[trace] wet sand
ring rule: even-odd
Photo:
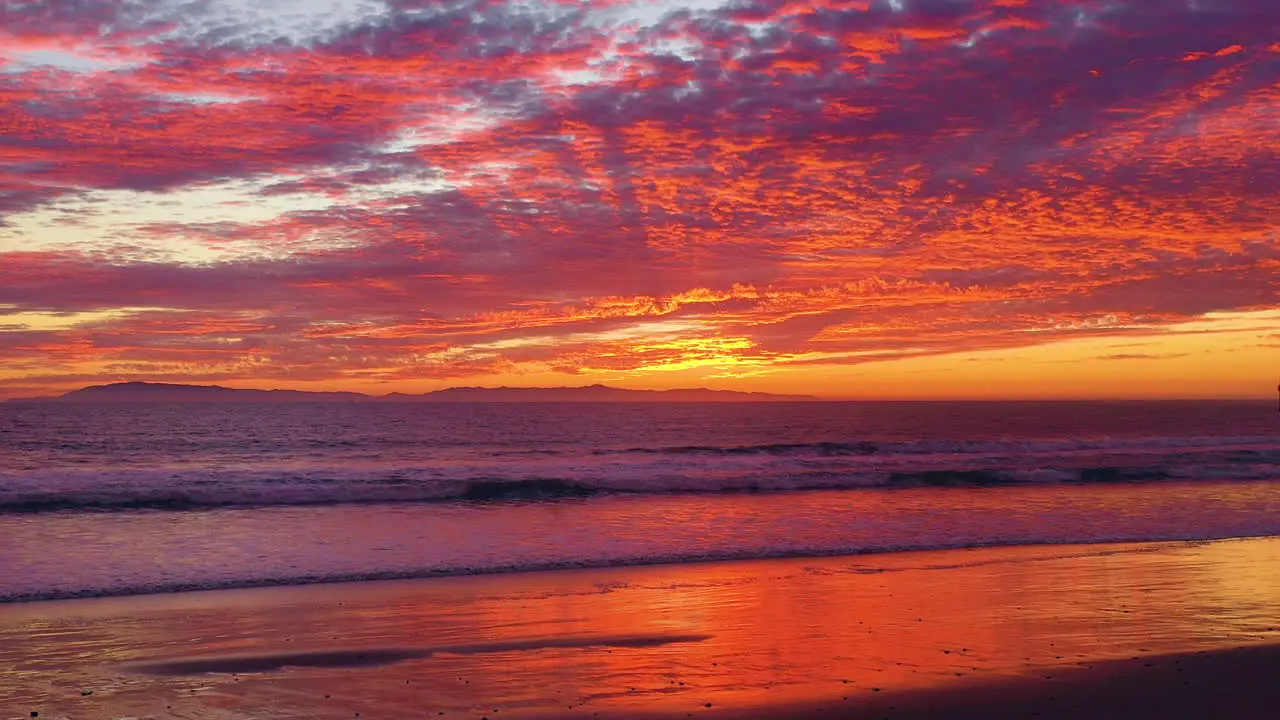
[[[717,563],[209,592],[0,605],[0,718],[217,718],[500,718],[1157,717],[1272,717],[1280,702],[1280,572],[1280,538],[1215,542],[1006,548],[731,563]]]
[[[705,718],[752,720],[783,717],[799,720],[820,720],[828,718],[890,718],[904,720],[1015,718],[1063,719],[1072,718],[1158,718],[1165,720],[1221,718],[1247,720],[1275,718],[1280,704],[1280,684],[1275,681],[1280,668],[1280,643],[1225,650],[1154,656],[1050,669],[1045,674],[992,681],[963,682],[931,689],[864,695],[835,702],[766,707],[752,711],[730,711],[700,715]]]

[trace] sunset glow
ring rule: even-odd
[[[1250,0],[823,0],[643,1],[343,0],[91,2],[80,0],[0,0],[0,398],[45,394],[129,379],[243,387],[419,392],[455,385],[610,385],[635,388],[704,387],[864,398],[1274,397],[1280,346],[1280,5]]]

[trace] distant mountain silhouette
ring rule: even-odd
[[[453,403],[478,402],[713,402],[802,401],[815,400],[812,396],[717,390],[699,388],[664,390],[635,390],[599,385],[580,387],[456,387],[419,394],[394,393],[384,396],[374,396],[353,392],[312,392],[308,391],[239,389],[216,386],[139,382],[126,382],[86,387],[57,397],[24,399],[25,402],[82,403],[183,402],[244,403],[344,402]]]
[[[597,384],[583,387],[454,387],[417,395],[394,393],[383,398],[390,401],[462,402],[641,402],[651,401],[704,402],[776,401],[781,400],[814,400],[811,396],[716,390],[701,388],[662,390],[632,390]]]
[[[374,400],[370,396],[353,392],[314,392],[290,390],[270,390],[238,389],[215,386],[138,382],[126,382],[104,385],[90,386],[55,397],[41,399],[47,402],[313,402],[317,401],[358,402]]]

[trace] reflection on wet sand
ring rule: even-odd
[[[835,558],[722,563],[285,588],[14,605],[0,608],[0,667],[13,668],[0,691],[0,707],[41,711],[41,716],[78,718],[165,713],[173,717],[320,718],[454,716],[524,716],[704,713],[799,706],[848,698],[960,687],[972,682],[1049,675],[1106,661],[1280,640],[1280,539],[1204,543],[983,549]],[[393,654],[368,663],[346,662],[373,651]],[[170,670],[156,676],[127,671],[138,666]]]

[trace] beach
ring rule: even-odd
[[[1278,691],[1267,680],[1280,666],[1280,538],[1217,541],[1012,547],[684,564],[175,593],[0,605],[0,718],[100,718],[711,717],[1271,717]]]
[[[998,0],[0,0],[0,706],[0,720],[212,720],[1058,718],[1280,720],[1280,34],[1280,0],[1129,2]]]

